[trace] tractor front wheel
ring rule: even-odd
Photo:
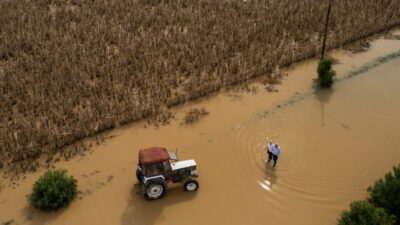
[[[149,200],[155,200],[164,197],[167,191],[167,184],[164,180],[158,179],[156,180],[150,180],[144,184],[143,185],[143,193],[145,198]]]
[[[190,192],[195,191],[199,188],[199,184],[198,181],[190,179],[188,180],[184,183],[184,190]]]

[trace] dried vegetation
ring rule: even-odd
[[[36,166],[35,160],[44,155],[50,156],[75,141],[113,127],[156,114],[162,109],[202,96],[228,85],[239,83],[252,77],[270,72],[278,65],[282,66],[319,54],[327,1],[307,0],[300,1],[294,0],[198,0],[194,1],[176,0],[20,0],[1,0],[0,5],[0,160],[4,166],[13,165],[13,170],[24,172]],[[334,2],[330,23],[330,31],[327,44],[329,48],[346,44],[371,34],[400,24],[399,0],[385,0],[375,1],[355,0],[349,1],[339,0]]]
[[[147,123],[148,125],[152,125],[156,127],[163,126],[170,124],[171,120],[175,118],[175,114],[167,110],[163,110],[159,112],[152,116],[147,119]]]
[[[192,124],[198,121],[200,118],[205,116],[209,114],[209,112],[204,108],[196,109],[198,108],[191,108],[185,115],[181,124],[182,125],[187,125]]]
[[[362,41],[358,41],[345,46],[344,49],[345,49],[353,53],[356,53],[363,52],[369,49],[370,47],[370,42],[366,40],[360,40]]]
[[[384,36],[386,37],[385,38],[389,40],[400,40],[400,35],[398,34],[388,34]]]

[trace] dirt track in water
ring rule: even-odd
[[[333,90],[313,93],[310,80],[315,77],[316,60],[308,60],[283,70],[290,75],[278,87],[279,93],[268,93],[257,83],[251,84],[258,88],[258,93],[225,92],[174,109],[177,118],[170,125],[158,128],[144,127],[145,123],[138,123],[106,133],[113,138],[93,149],[93,154],[75,158],[67,162],[59,162],[54,166],[66,169],[79,179],[80,197],[67,208],[55,213],[47,214],[36,211],[28,205],[25,195],[29,194],[32,184],[44,170],[34,174],[30,174],[14,189],[6,187],[0,192],[0,222],[14,219],[14,224],[120,224],[124,225],[133,224],[237,224],[306,225],[335,224],[339,212],[347,207],[351,201],[367,197],[366,188],[396,164],[400,163],[400,140],[398,130],[400,123],[400,90],[397,86],[400,82],[400,56],[355,77],[343,79],[334,86]],[[198,163],[200,190],[196,193],[185,193],[180,185],[171,185],[166,198],[156,201],[146,201],[140,194],[134,175],[138,150],[150,146],[163,146],[178,151],[181,159],[195,158]],[[334,51],[330,54],[343,63],[335,65],[339,78],[347,77],[350,71],[359,69],[366,63],[400,50],[400,41],[379,39],[373,42],[370,50],[355,55],[343,50]],[[264,147],[267,138],[282,144],[282,155],[275,170],[266,164]],[[194,107],[205,107],[210,113],[195,124],[181,127],[180,121],[188,110]]]

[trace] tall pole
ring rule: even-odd
[[[321,57],[321,61],[324,57],[325,49],[327,36],[328,28],[329,19],[331,8],[331,6],[332,0],[329,0],[328,10],[326,18],[325,28],[324,37],[323,43]]]

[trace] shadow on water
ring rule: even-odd
[[[325,104],[328,104],[332,95],[334,92],[335,91],[331,88],[327,88],[329,89],[321,89],[317,90],[314,92],[316,97],[320,103],[321,117],[321,126],[325,126],[325,118],[328,113],[325,110]],[[346,130],[349,130],[350,128],[348,125],[340,121],[334,116],[331,114],[328,115],[338,124],[343,128]]]
[[[141,193],[139,184],[134,184],[130,192],[130,197],[127,206],[122,215],[121,220],[121,225],[135,225],[133,224],[148,225],[154,224],[158,221],[162,221],[168,216],[163,213],[164,209],[171,205],[182,203],[190,200],[195,197],[197,192],[185,192],[183,189],[182,184],[175,184],[169,185],[167,194],[162,199],[150,201],[145,199]]]
[[[25,219],[24,223],[26,223],[32,225],[43,225],[53,221],[57,219],[57,217],[61,215],[63,213],[68,210],[69,206],[63,208],[53,212],[44,212],[37,209],[32,206],[33,205],[28,204],[26,207],[21,210],[21,213]]]
[[[320,103],[321,119],[321,126],[325,126],[325,104],[329,103],[330,98],[334,91],[332,88],[328,88],[326,89],[318,89],[314,92],[316,97]]]

